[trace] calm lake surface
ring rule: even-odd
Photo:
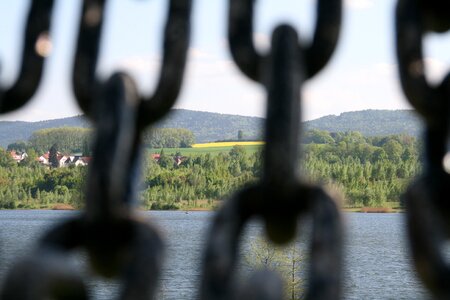
[[[413,273],[404,234],[404,214],[372,214],[346,213],[345,218],[346,238],[344,268],[344,299],[427,299],[426,292]],[[153,222],[165,236],[167,246],[165,263],[161,281],[161,291],[160,299],[195,299],[200,275],[199,268],[205,235],[213,213],[209,212],[143,212]],[[60,211],[17,211],[0,211],[0,278],[2,282],[7,270],[15,260],[31,251],[35,242],[45,231],[67,217],[74,216],[78,212]],[[90,281],[90,291],[94,299],[112,299],[118,290],[118,283],[96,279]],[[255,222],[250,224],[246,233],[246,240],[251,239],[260,232],[261,225]],[[72,259],[80,264],[84,259],[82,253]]]

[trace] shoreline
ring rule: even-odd
[[[344,207],[339,210],[346,213],[404,213],[405,209],[401,208],[381,207],[372,207],[350,208],[346,208]],[[216,211],[220,208],[216,206],[217,207],[198,207],[182,208],[170,210],[165,209],[148,209],[138,208],[138,210],[143,211],[168,211],[191,212],[207,212]],[[78,209],[68,204],[57,204],[48,207],[34,208],[26,208],[4,209],[1,210],[51,210],[74,211],[79,211],[83,209]]]

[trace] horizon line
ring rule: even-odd
[[[330,116],[341,116],[342,114],[355,112],[374,111],[416,111],[413,109],[375,109],[367,108],[369,109],[364,109],[351,111],[347,111],[341,112],[334,114],[329,114],[320,116],[315,118],[303,120],[301,121],[304,122],[313,121],[322,118]],[[91,122],[90,118],[85,117],[85,114],[76,114],[69,116],[64,116],[53,118],[37,120],[33,121],[33,120],[23,120],[18,119],[14,120],[1,120],[0,116],[0,122],[17,122],[34,123],[50,121],[80,117],[84,118],[87,121]],[[173,108],[170,110],[182,110],[195,112],[216,114],[234,116],[265,119],[265,116],[247,115],[236,114],[219,112],[215,111],[198,110],[182,108]],[[162,120],[158,121],[159,122]]]

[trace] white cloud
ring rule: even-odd
[[[253,38],[255,45],[255,47],[261,52],[267,52],[270,48],[270,43],[271,43],[269,35],[261,33],[255,33],[253,34]]]
[[[351,69],[333,69],[326,72],[316,80],[309,82],[305,85],[304,99],[305,119],[314,119],[321,116],[331,114],[336,114],[347,111],[353,111],[367,109],[406,109],[410,107],[401,90],[397,72],[396,65],[387,63],[377,63],[363,68]]]
[[[372,0],[345,0],[344,2],[345,6],[351,9],[366,9],[370,8],[374,5],[374,1]]]
[[[429,81],[433,83],[440,83],[449,71],[449,66],[443,61],[435,58],[427,57],[424,59],[426,74],[426,76]]]
[[[134,56],[125,58],[115,63],[109,64],[108,69],[116,70],[117,69],[122,69],[126,71],[139,72],[151,72],[159,70],[160,66],[161,58],[160,56],[152,55],[146,56]]]
[[[243,74],[239,70],[232,59],[220,57],[217,54],[193,47],[189,49],[187,63],[183,81],[183,86],[176,107],[188,109],[245,115],[253,115],[264,116],[265,95],[259,85],[251,81]],[[134,56],[112,63],[106,63],[102,73],[108,74],[118,69],[124,70],[134,77],[142,93],[151,94],[155,87],[161,65],[161,57],[150,56]],[[259,35],[255,38],[259,46],[265,40],[264,35]]]
[[[252,82],[242,73],[231,59],[218,57],[204,52],[201,56],[194,55],[189,59],[184,80],[184,85],[176,107],[181,108],[205,111],[244,115],[255,115],[262,116],[264,113],[263,109],[264,97],[262,90],[257,84]]]
[[[377,74],[389,76],[393,76],[397,70],[397,64],[387,63],[376,63],[373,67],[376,73]]]
[[[195,60],[206,59],[206,60],[215,58],[215,55],[212,54],[206,51],[199,48],[191,47],[188,51],[188,60]]]

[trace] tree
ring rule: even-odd
[[[403,148],[401,144],[397,141],[393,139],[391,139],[383,145],[383,149],[384,149],[389,159],[397,163],[401,160],[401,156],[403,152]]]
[[[143,144],[151,148],[185,148],[190,147],[195,141],[194,134],[190,130],[182,128],[153,128],[152,130],[144,133]]]
[[[232,147],[232,148],[229,152],[230,157],[236,160],[239,160],[245,156],[246,156],[246,154],[245,147],[238,145],[236,145]]]
[[[244,257],[244,263],[250,270],[261,269],[267,269],[278,272],[284,280],[285,284],[285,292],[287,299],[294,300],[302,298],[304,281],[302,276],[304,257],[301,253],[296,242],[295,241],[284,247],[277,247],[261,237],[251,243],[250,248]]]
[[[2,148],[0,148],[0,166],[3,167],[12,167],[16,165],[16,163],[12,157],[11,157],[10,153],[6,151]]]
[[[47,151],[53,144],[57,143],[59,151],[66,153],[83,152],[83,145],[84,141],[89,140],[92,133],[91,129],[72,127],[62,127],[60,128],[55,128],[43,129],[33,132],[33,133],[29,140],[30,146],[40,153]]]
[[[160,153],[160,156],[158,162],[159,166],[163,168],[169,168],[173,167],[174,163],[174,161],[172,157],[164,153],[164,149],[162,149]]]
[[[239,141],[243,140],[244,136],[244,135],[242,130],[238,130],[238,136],[237,136]]]
[[[372,159],[371,157],[372,162],[376,162],[381,161],[388,158],[387,157],[385,150],[382,148],[377,148],[372,154]]]
[[[86,157],[86,156],[90,156],[90,152],[91,152],[89,147],[89,143],[87,139],[86,138],[83,142],[82,149],[82,155]]]
[[[29,155],[23,159],[20,163],[20,166],[33,167],[37,167],[39,166],[39,162],[37,161],[38,157],[38,156],[35,150],[31,148],[27,151],[27,155]]]
[[[51,167],[56,168],[60,167],[59,166],[59,161],[57,156],[58,148],[57,143],[53,144],[49,151],[49,162],[51,166]]]
[[[7,146],[7,150],[8,152],[14,150],[20,152],[26,152],[29,147],[29,143],[25,141],[18,141],[13,143],[12,143]]]
[[[306,144],[314,143],[317,144],[332,144],[335,142],[328,131],[325,131],[313,129],[306,132],[304,135],[302,142]]]

